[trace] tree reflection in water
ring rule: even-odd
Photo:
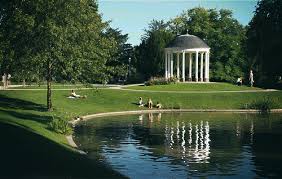
[[[80,145],[82,150],[87,151],[89,156],[92,157],[98,153],[116,169],[133,178],[145,178],[146,174],[150,174],[154,173],[154,178],[166,178],[170,177],[181,178],[205,176],[227,176],[251,178],[258,176],[266,177],[269,176],[281,176],[281,163],[282,155],[279,150],[282,146],[282,128],[281,115],[264,117],[260,115],[241,114],[189,113],[173,113],[163,114],[159,113],[155,114],[148,114],[103,118],[85,122],[76,127],[75,136],[75,141]]]

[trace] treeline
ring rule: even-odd
[[[231,11],[223,9],[218,11],[214,9],[195,8],[186,11],[167,22],[154,20],[150,23],[143,36],[141,44],[135,47],[135,55],[137,59],[137,72],[143,75],[145,80],[153,76],[164,76],[164,48],[176,35],[186,34],[188,29],[189,34],[195,35],[201,38],[211,47],[210,72],[210,77],[212,81],[222,81],[233,82],[239,77],[243,77],[247,82],[250,69],[253,69],[255,76],[255,84],[262,86],[273,86],[277,84],[277,80],[281,78],[282,72],[282,50],[278,50],[282,48],[282,19],[281,15],[282,11],[282,0],[263,0],[258,2],[254,16],[248,26],[241,25],[233,16]]]

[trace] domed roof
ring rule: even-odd
[[[184,34],[186,35],[180,35],[175,38],[175,39],[170,42],[166,48],[170,48],[185,49],[205,48],[210,48],[203,40],[196,36],[188,34]]]

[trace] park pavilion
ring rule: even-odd
[[[186,81],[186,78],[188,78],[188,81],[203,82],[209,82],[210,48],[205,42],[198,37],[187,33],[187,34],[178,36],[168,44],[168,45],[165,49],[165,78],[168,79],[174,77],[184,82]],[[180,75],[180,65],[182,65],[181,76]],[[176,68],[174,68],[174,63],[176,60]],[[186,69],[186,65],[190,65],[188,69]],[[174,69],[176,69],[176,75],[174,70]],[[195,71],[192,71],[194,67]]]

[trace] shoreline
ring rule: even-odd
[[[115,116],[128,115],[139,114],[158,113],[170,113],[179,112],[196,113],[201,112],[220,113],[258,113],[262,112],[260,110],[252,109],[158,109],[154,109],[152,110],[143,110],[127,111],[109,112],[92,114],[83,116],[77,119],[69,121],[70,125],[71,123],[74,128],[76,124],[80,122],[89,120],[102,117]],[[72,134],[65,137],[67,138],[68,144],[81,154],[86,154],[86,152],[79,150],[77,144],[74,142]],[[271,109],[270,113],[282,113],[282,109]]]

